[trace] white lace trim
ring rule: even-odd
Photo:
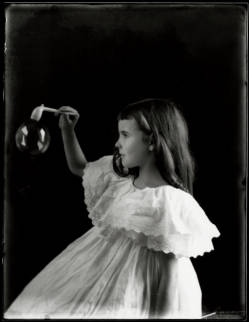
[[[167,190],[163,189],[141,192],[133,198],[137,206],[138,201],[141,205],[136,211],[137,216],[139,211],[146,211],[146,205],[152,210],[152,201],[154,211],[149,211],[146,222],[138,216],[134,217],[135,210],[129,199],[125,204],[124,199],[119,197],[126,193],[128,187],[130,186],[125,183],[130,181],[117,176],[112,169],[111,156],[106,156],[97,161],[88,163],[86,166],[83,177],[84,197],[89,216],[95,226],[97,226],[101,235],[110,240],[114,240],[121,236],[129,238],[140,245],[156,251],[162,251],[166,253],[173,253],[179,257],[196,257],[201,255],[214,249],[212,239],[221,236],[216,226],[209,221],[204,212],[193,198],[183,192],[178,192],[179,189]],[[118,208],[112,203],[119,194]],[[166,198],[167,208],[160,202]],[[158,219],[156,225],[153,224],[156,218]],[[191,213],[184,218],[184,214]],[[145,199],[137,200],[141,197]]]
[[[85,167],[84,172],[82,183],[84,190],[84,200],[89,213],[103,193],[108,184],[112,180],[117,180],[117,178],[114,174],[112,169],[110,166],[110,156],[106,156],[97,161],[92,162],[88,162]]]
[[[220,236],[220,234],[215,225],[210,222],[209,232],[204,236],[198,233],[194,234],[186,234],[176,233],[167,235],[154,235],[147,232],[142,231],[128,225],[116,225],[108,223],[108,218],[102,219],[94,213],[90,213],[89,217],[92,221],[93,225],[97,226],[101,235],[110,241],[115,241],[116,238],[124,237],[130,239],[134,242],[139,245],[144,246],[155,251],[162,251],[165,253],[174,253],[178,257],[194,257],[201,256],[205,253],[214,250],[212,239]]]

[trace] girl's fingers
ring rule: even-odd
[[[58,110],[65,111],[72,110],[74,109],[68,106],[60,106],[62,107],[58,108]]]
[[[68,123],[72,123],[71,115],[67,114],[65,116]]]
[[[55,113],[58,117],[59,114],[59,127],[62,128],[74,128],[80,116],[77,110],[74,109],[68,106],[63,106],[58,109],[59,110]]]
[[[70,115],[66,114],[62,114],[61,117],[62,122],[64,122],[68,124],[70,124],[72,122],[70,118]]]
[[[74,122],[78,120],[80,116],[77,110],[74,109],[68,106],[62,106],[56,111],[54,115],[57,116],[67,116],[64,120],[68,122]]]
[[[58,109],[58,110],[62,112],[72,112],[74,114],[78,114],[77,110],[76,110],[71,107],[67,106],[63,106]]]
[[[70,111],[71,112],[67,111],[57,111],[59,112],[55,112],[54,114],[56,117],[59,116],[64,116],[62,115],[66,116],[70,116],[74,118],[79,118],[79,114],[74,113]]]
[[[66,114],[61,114],[60,118],[59,119],[59,127],[74,127],[77,122],[77,121],[79,117],[77,116]]]

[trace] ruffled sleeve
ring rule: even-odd
[[[109,189],[102,199],[92,210],[89,215],[94,225],[98,227],[100,234],[114,243],[116,238],[124,237],[132,239],[136,243],[140,245],[156,251],[162,251],[166,253],[173,253],[177,257],[196,257],[214,249],[212,239],[219,236],[220,234],[217,228],[208,218],[204,211],[193,197],[189,194],[179,189],[170,186],[166,186],[153,189],[147,189],[143,191],[133,190],[128,180],[124,185],[120,185],[120,189],[117,189],[118,185],[112,189]]]
[[[166,215],[168,213],[169,220],[168,221],[167,235],[165,237],[165,241],[167,245],[167,249],[173,253],[178,257],[196,257],[214,249],[212,239],[221,235],[217,228],[208,218],[204,211],[199,204],[194,198],[193,196],[179,189],[176,189],[167,194],[165,206],[164,210]]]
[[[97,161],[89,162],[86,165],[82,179],[82,183],[84,188],[85,202],[89,213],[104,193],[112,181],[114,181],[118,179],[117,175],[114,173],[112,165],[112,156],[108,155],[100,158]]]

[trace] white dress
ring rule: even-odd
[[[160,318],[201,318],[202,313],[201,306],[202,295],[197,276],[189,257],[195,257],[213,249],[212,238],[219,236],[219,232],[214,224],[210,222],[203,210],[191,195],[170,185],[152,188],[139,189],[135,188],[130,177],[120,177],[114,173],[112,166],[112,156],[105,156],[94,162],[89,162],[84,170],[83,181],[85,202],[94,227],[72,243],[43,269],[24,289],[4,314],[5,318],[70,318],[74,319],[91,318],[150,318],[153,307],[163,298],[163,283],[167,283],[167,273],[164,268],[163,261],[168,253],[174,253],[177,258],[177,286],[170,310]]]

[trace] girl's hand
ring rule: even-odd
[[[56,113],[56,115],[59,115],[59,127],[63,130],[73,130],[80,116],[77,110],[76,110],[71,107],[67,106],[63,106],[59,108],[58,111],[64,112],[66,113]],[[74,114],[68,114],[65,112],[69,112]]]

